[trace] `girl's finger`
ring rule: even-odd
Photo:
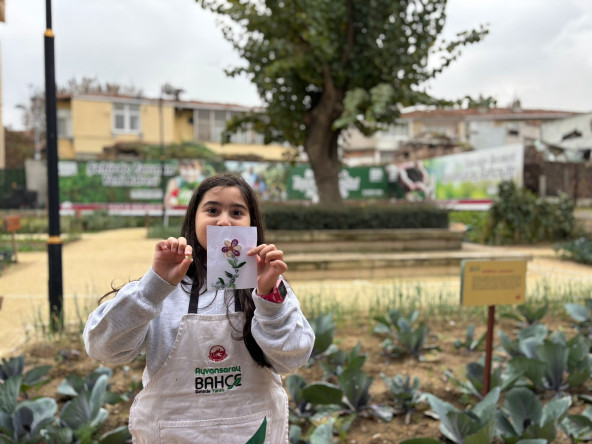
[[[260,245],[249,250],[247,253],[248,256],[252,256],[258,254],[259,254],[260,251],[268,245],[266,244],[260,244]]]
[[[266,263],[270,263],[277,260],[283,260],[283,251],[279,250],[274,250],[267,253],[264,258],[262,258]]]
[[[187,245],[184,250],[185,260],[190,261],[190,263],[193,259],[192,254],[192,247],[189,245]]]

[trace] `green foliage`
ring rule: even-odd
[[[269,230],[356,229],[389,228],[448,228],[448,216],[446,211],[427,204],[413,204],[415,205],[363,206],[355,205],[338,208],[322,206],[278,205],[264,205],[263,212],[265,225]]]
[[[314,359],[321,354],[327,351],[330,346],[333,342],[335,330],[335,324],[332,319],[333,313],[331,312],[327,314],[320,314],[314,319],[309,321],[312,328],[315,333],[315,341],[310,359]]]
[[[387,377],[384,373],[381,373],[381,377],[386,385],[393,402],[393,415],[405,415],[405,423],[409,425],[411,416],[421,402],[421,395],[419,379],[417,377],[413,378],[413,382],[411,384],[411,377],[408,375],[404,376],[399,373],[392,378]]]
[[[592,240],[586,237],[580,237],[574,240],[558,244],[555,249],[560,253],[561,258],[592,266]]]
[[[526,388],[517,387],[512,389],[506,394],[503,405],[497,413],[498,432],[504,443],[515,444],[524,439],[542,439],[546,442],[553,442],[556,436],[557,425],[562,420],[571,404],[570,396],[552,399],[543,407],[537,396],[531,391]]]
[[[552,333],[548,339],[542,339],[538,337],[531,337],[520,341],[518,345],[519,355],[511,359],[508,364],[509,371],[515,374],[520,374],[532,382],[532,388],[540,390],[551,390],[558,392],[582,386],[588,381],[592,374],[592,359],[589,355],[590,341],[579,334],[567,342],[563,333]]]
[[[215,153],[204,145],[195,143],[183,142],[184,143],[166,145],[166,156],[167,160],[172,159],[192,159],[215,160],[221,160],[219,155]],[[162,147],[159,145],[139,145],[134,149],[140,159],[147,160],[160,160],[162,155]]]
[[[57,390],[59,394],[70,397],[74,397],[78,396],[82,393],[92,391],[95,385],[101,376],[106,375],[109,380],[112,375],[112,370],[107,367],[99,367],[84,377],[84,378],[76,374],[69,374],[60,384]],[[127,394],[119,395],[105,389],[104,397],[104,401],[110,404],[115,404],[119,402],[128,400]],[[134,390],[132,386],[130,390]]]
[[[584,302],[585,305],[575,304],[576,303],[565,304],[565,308],[568,313],[576,323],[576,328],[581,335],[591,340],[592,340],[592,298],[587,298]]]
[[[520,305],[516,308],[518,313],[510,311],[503,314],[502,317],[506,318],[513,319],[519,322],[519,326],[529,326],[540,322],[547,313],[550,304],[546,302],[541,306],[535,303],[527,303]]]
[[[525,189],[519,189],[513,181],[502,181],[498,187],[498,196],[489,211],[489,218],[484,233],[484,240],[491,244],[528,243],[558,241],[565,240],[574,234],[576,226],[576,220],[574,216],[574,203],[566,196],[561,196],[557,205],[538,198],[532,193]]]
[[[483,333],[479,339],[475,339],[475,328],[473,324],[470,324],[466,330],[464,341],[460,339],[455,339],[453,344],[456,350],[463,348],[462,349],[469,353],[477,350],[483,343],[486,337],[486,332]]]
[[[425,322],[420,322],[416,327],[415,324],[419,316],[418,310],[413,311],[409,317],[405,317],[398,309],[391,309],[388,314],[388,318],[378,316],[374,318],[378,323],[375,327],[374,334],[385,335],[388,337],[381,343],[383,353],[390,357],[396,358],[407,355],[410,355],[419,360],[423,360],[423,352],[430,350],[439,350],[438,346],[426,346],[429,330]]]
[[[49,378],[46,376],[51,367],[47,365],[34,367],[23,374],[25,363],[25,359],[24,355],[16,357],[12,357],[8,359],[2,358],[2,362],[0,365],[0,382],[5,381],[11,377],[21,377],[21,384],[19,390],[20,393],[25,393],[33,387],[38,388],[49,382]]]
[[[0,442],[5,443],[37,443],[42,441],[42,433],[45,428],[54,421],[54,415],[57,410],[57,404],[53,399],[45,397],[18,402],[18,395],[22,380],[22,376],[12,376],[6,380],[0,386]]]
[[[466,367],[466,380],[457,379],[450,370],[446,370],[444,374],[463,394],[478,399],[483,399],[485,366],[482,359],[481,361],[468,363]],[[504,370],[503,365],[498,365],[491,371],[490,380],[490,389],[498,387],[502,393],[512,387],[518,380],[521,376],[521,373],[512,373]]]
[[[332,198],[339,200],[337,141],[342,130],[352,126],[368,135],[385,128],[399,116],[399,107],[422,103],[446,103],[431,98],[420,85],[434,77],[458,57],[462,46],[480,41],[487,32],[484,28],[458,33],[451,42],[441,42],[439,37],[445,23],[445,0],[394,2],[389,0],[337,2],[326,0],[307,2],[292,0],[254,5],[250,2],[214,0],[195,0],[203,7],[221,16],[224,36],[234,47],[245,63],[227,73],[232,76],[246,75],[255,85],[263,104],[261,108],[237,117],[228,124],[225,139],[232,133],[253,128],[264,136],[265,143],[275,141],[303,147],[309,156],[316,177],[326,179],[319,182],[320,201],[324,204],[339,204]],[[437,63],[430,62],[432,57],[438,57]]]
[[[319,359],[320,365],[324,370],[323,380],[331,381],[336,379],[342,373],[345,368],[361,368],[365,363],[367,356],[366,354],[360,354],[361,345],[359,343],[348,352],[338,349],[336,345],[332,344],[324,354],[323,359]]]
[[[479,243],[483,241],[484,232],[489,216],[488,212],[484,211],[451,211],[449,214],[449,218],[450,224],[456,223],[460,223],[464,224],[466,228],[465,237],[467,239],[471,242]]]
[[[455,443],[460,444],[472,444],[491,443],[495,434],[495,419],[496,405],[500,395],[500,388],[494,388],[489,392],[485,398],[469,410],[461,411],[452,405],[442,400],[431,394],[425,395],[431,407],[439,417],[440,421],[440,431],[446,438]]]
[[[568,415],[561,421],[560,425],[565,432],[572,440],[572,442],[583,442],[592,441],[592,407],[588,407],[580,415]]]

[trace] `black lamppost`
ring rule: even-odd
[[[50,314],[50,329],[55,332],[63,329],[63,293],[62,270],[62,241],[60,235],[59,203],[58,164],[57,135],[57,107],[55,73],[54,42],[54,35],[52,29],[51,0],[46,0],[46,18],[47,28],[44,35],[45,65],[46,123],[48,195],[48,206],[49,228],[47,245],[48,249],[49,278],[48,282]]]

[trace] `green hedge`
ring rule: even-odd
[[[448,228],[448,212],[430,205],[420,204],[410,205],[345,206],[341,208],[327,208],[319,206],[281,205],[265,205],[263,211],[266,228],[270,230],[308,230],[339,229],[400,229],[423,228]]]
[[[424,204],[396,205],[346,206],[342,208],[325,208],[317,206],[283,205],[273,205],[265,204],[262,209],[264,221],[267,230],[311,230],[334,229],[381,229],[396,228],[400,229],[421,228],[448,228],[448,211]],[[169,227],[165,228],[159,223],[151,223],[148,232],[148,238],[166,238],[170,236],[179,236],[182,221],[181,217],[169,218]]]

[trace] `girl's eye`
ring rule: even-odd
[[[206,211],[206,213],[211,214],[215,214],[217,213],[217,209],[215,208],[207,208]]]
[[[243,212],[239,210],[235,210],[233,213],[234,216],[242,216],[243,214]]]

